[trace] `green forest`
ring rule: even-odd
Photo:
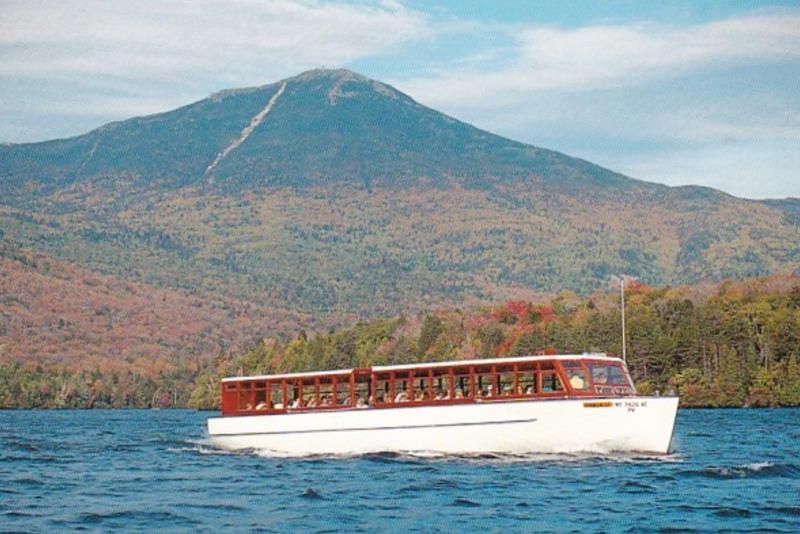
[[[145,376],[119,371],[62,371],[17,363],[0,363],[0,408],[184,407],[208,409],[218,407],[219,379],[229,375],[333,369],[388,364],[524,355],[552,348],[562,353],[605,352],[618,355],[621,351],[620,294],[611,290],[582,297],[568,291],[538,302],[517,301],[467,310],[433,310],[424,314],[366,321],[346,328],[310,335],[303,331],[260,339],[247,349],[220,353],[187,371]],[[678,391],[683,407],[800,406],[800,277],[778,276],[742,281],[674,288],[654,288],[630,282],[626,292],[628,363],[640,394]]]

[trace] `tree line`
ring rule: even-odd
[[[526,355],[553,348],[561,353],[603,352],[620,355],[622,341],[619,292],[609,290],[582,297],[568,291],[537,302],[518,301],[466,310],[438,310],[420,315],[394,317],[360,322],[349,327],[309,335],[303,331],[261,339],[245,350],[219,353],[194,369],[150,376],[101,369],[74,371],[49,369],[16,362],[0,363],[0,408],[35,407],[53,408],[140,407],[189,407],[210,409],[218,407],[220,378],[233,375],[307,371],[406,363]],[[631,282],[626,292],[628,364],[640,394],[653,394],[676,390],[685,407],[800,406],[800,277],[774,276],[743,281],[661,289]]]
[[[675,288],[656,288],[634,283],[627,288],[627,332],[628,364],[640,394],[678,392],[685,407],[800,406],[800,279],[793,276],[775,276],[738,282]],[[609,290],[582,298],[568,291],[541,302],[509,302],[503,305],[469,311],[453,310],[432,312],[419,317],[399,317],[359,323],[352,327],[308,337],[303,331],[291,338],[267,338],[240,354],[220,355],[199,373],[188,404],[200,408],[212,408],[218,405],[219,381],[223,376],[303,371],[476,358],[527,355],[551,348],[561,353],[603,352],[620,355],[622,343],[620,296]]]

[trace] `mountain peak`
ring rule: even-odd
[[[456,182],[468,187],[489,188],[498,183],[524,182],[547,185],[579,195],[606,188],[645,187],[641,183],[584,161],[491,134],[426,107],[392,87],[347,69],[313,69],[268,85],[222,91],[206,99],[169,112],[121,121],[78,137],[41,144],[0,147],[6,154],[0,161],[0,191],[13,191],[28,180],[58,187],[77,181],[136,175],[143,186],[152,183],[182,185],[205,182],[236,188],[259,186],[301,186],[343,183],[370,188],[374,183],[401,187],[424,184],[445,188]]]
[[[328,79],[336,81],[360,81],[365,82],[371,80],[365,76],[345,68],[338,68],[334,69],[324,68],[315,68],[303,72],[284,81],[308,81],[313,80]]]

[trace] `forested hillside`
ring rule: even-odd
[[[800,200],[758,201],[739,199],[708,188],[665,186],[632,179],[579,159],[491,134],[425,107],[390,86],[344,70],[317,70],[261,87],[226,91],[170,112],[113,123],[72,139],[0,147],[0,232],[22,246],[96,272],[161,288],[187,290],[201,298],[212,295],[311,314],[322,323],[345,322],[350,315],[366,318],[516,298],[528,299],[566,289],[585,295],[606,285],[611,274],[626,273],[656,286],[791,272],[800,266]]]
[[[41,254],[34,254],[0,238],[0,385],[0,406],[91,406],[97,402],[118,405],[150,405],[157,401],[168,383],[170,391],[186,390],[199,369],[209,357],[221,351],[247,347],[264,334],[296,329],[309,322],[307,317],[275,308],[266,308],[228,298],[210,296],[200,298],[185,291],[154,287],[88,271]],[[95,397],[107,387],[116,389],[113,398]],[[10,382],[18,389],[8,390]]]
[[[621,341],[618,292],[609,290],[582,297],[570,292],[534,302],[515,300],[499,306],[442,310],[360,322],[349,327],[316,334],[290,329],[279,335],[265,337],[246,349],[230,348],[197,360],[196,365],[149,373],[95,369],[73,371],[55,366],[40,367],[5,361],[0,369],[0,407],[29,406],[156,406],[185,405],[208,408],[218,405],[219,379],[229,375],[342,368],[369,365],[530,354],[550,347],[562,352],[602,351],[614,354],[620,353]],[[776,276],[743,281],[669,288],[631,284],[627,292],[629,365],[641,393],[679,391],[684,406],[800,406],[800,277]]]
[[[684,406],[800,406],[800,277],[772,277],[741,282],[674,288],[656,288],[635,284],[628,289],[627,302],[629,366],[641,394],[677,390]],[[244,353],[223,355],[199,375],[190,403],[197,407],[217,406],[219,379],[227,375],[316,370],[418,362],[526,355],[553,348],[564,354],[596,351],[619,355],[621,344],[619,297],[616,292],[596,293],[585,299],[567,292],[540,302],[513,301],[501,306],[468,311],[454,310],[366,322],[342,330],[310,337],[302,333],[292,338],[267,338]]]

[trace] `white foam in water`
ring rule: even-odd
[[[325,459],[333,459],[384,458],[388,460],[445,460],[481,463],[565,463],[595,461],[630,463],[678,463],[684,461],[684,457],[678,454],[660,455],[650,455],[643,453],[617,452],[553,453],[491,453],[469,454],[451,454],[434,451],[390,451],[367,453],[339,454],[313,454],[301,455],[267,449],[246,449],[239,451],[230,451],[213,447],[207,442],[198,442],[199,448],[190,449],[203,454],[217,454],[254,455],[264,458],[308,460]]]
[[[755,471],[760,471],[766,468],[772,467],[776,464],[766,461],[764,462],[760,462],[748,464],[744,465],[743,468]]]

